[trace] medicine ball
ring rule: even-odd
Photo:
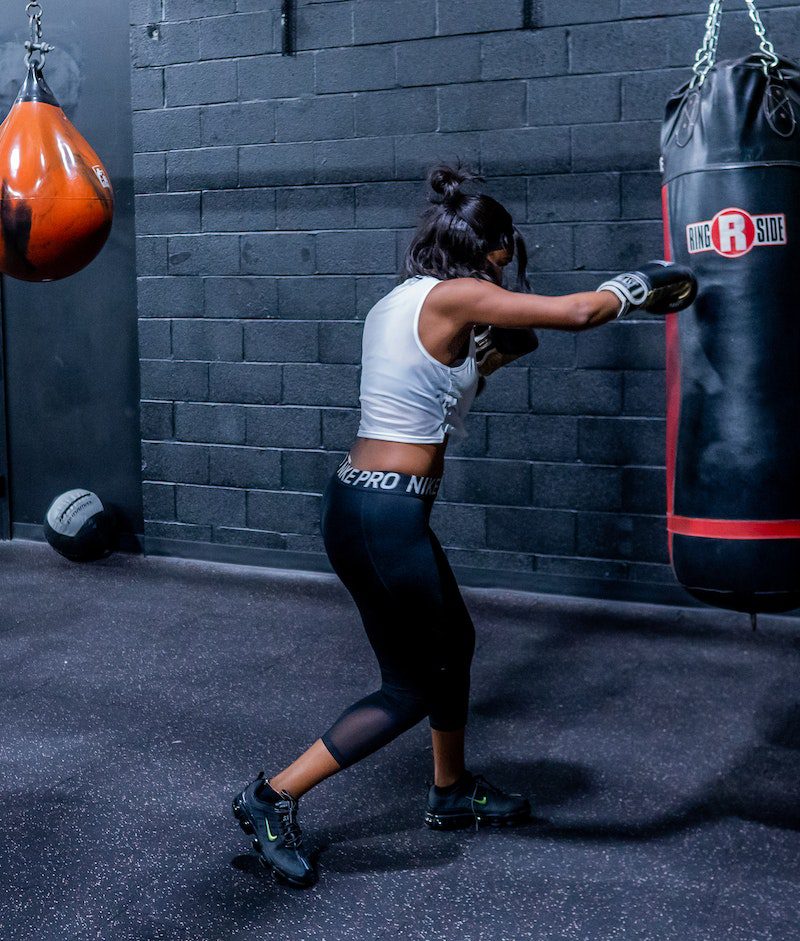
[[[72,561],[91,561],[107,556],[113,550],[116,539],[116,526],[113,513],[106,509],[97,495],[85,489],[74,489],[60,495],[52,503],[47,512],[44,524],[44,534],[49,544],[59,553]]]

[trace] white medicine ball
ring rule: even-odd
[[[113,514],[106,509],[97,495],[85,489],[74,489],[60,495],[52,503],[47,512],[44,525],[45,538],[54,549],[71,561],[87,561],[99,559],[109,554],[114,547],[115,525]]]

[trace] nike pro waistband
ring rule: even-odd
[[[442,477],[434,477],[410,475],[389,471],[378,471],[362,470],[353,466],[348,455],[341,463],[336,473],[338,480],[347,485],[370,491],[396,493],[426,499],[436,498],[441,482]]]

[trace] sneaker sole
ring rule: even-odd
[[[316,878],[311,882],[305,882],[294,879],[275,866],[272,862],[265,858],[261,851],[261,843],[255,836],[255,827],[239,795],[232,801],[232,812],[240,827],[245,834],[252,837],[251,845],[257,854],[261,866],[272,874],[273,878],[279,883],[296,888],[309,888],[317,882]]]
[[[439,830],[452,830],[475,826],[493,827],[498,828],[516,825],[530,820],[530,812],[522,811],[515,814],[505,815],[480,815],[467,814],[441,815],[426,811],[424,818],[424,822],[429,828]]]

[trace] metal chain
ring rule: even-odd
[[[696,54],[693,69],[694,74],[690,88],[703,83],[708,72],[714,64],[718,44],[721,21],[721,9],[723,0],[712,0],[710,5],[705,27],[704,42]]]
[[[779,59],[775,52],[774,46],[767,37],[765,27],[757,8],[755,0],[746,0],[747,5],[750,18],[753,22],[756,33],[760,41],[760,48],[764,61],[764,68],[765,74],[769,75],[770,69],[775,68],[779,65]]]
[[[53,51],[54,47],[42,39],[42,21],[43,10],[38,0],[30,0],[26,5],[26,13],[29,17],[30,31],[30,39],[25,42],[26,55],[25,63],[28,68],[33,66],[39,69],[43,67],[47,53]]]
[[[693,77],[689,87],[702,85],[709,71],[716,63],[720,32],[723,0],[711,0],[705,30],[704,42],[696,55],[693,67]],[[762,56],[764,72],[769,75],[771,69],[777,68],[779,61],[773,45],[767,37],[765,27],[756,5],[756,0],[745,0],[749,16],[754,26],[756,34],[760,41],[759,48]]]

